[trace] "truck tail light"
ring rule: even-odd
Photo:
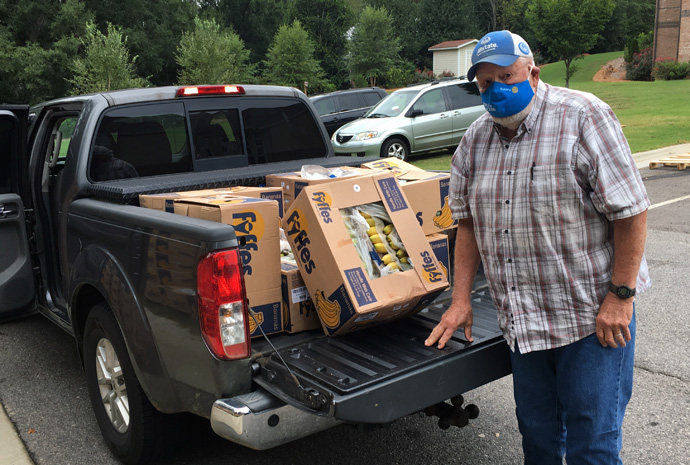
[[[247,312],[242,263],[237,249],[210,253],[200,261],[197,270],[197,293],[200,325],[204,340],[214,356],[222,360],[229,360],[245,358],[250,355],[250,344],[248,318]]]
[[[176,95],[178,97],[192,96],[215,95],[245,94],[245,90],[242,86],[232,85],[213,85],[209,86],[189,86],[181,87],[177,90]]]

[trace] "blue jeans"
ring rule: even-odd
[[[565,454],[568,465],[611,465],[622,464],[619,454],[622,447],[622,426],[625,410],[632,393],[635,337],[635,311],[629,326],[632,338],[625,348],[603,348],[594,334],[572,344],[555,349],[521,354],[517,350],[511,356],[517,419],[522,438],[525,465],[562,465]]]

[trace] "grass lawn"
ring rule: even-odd
[[[622,52],[611,52],[602,54],[590,55],[574,62],[578,69],[570,80],[570,88],[592,93],[610,105],[621,123],[633,153],[645,151],[672,145],[690,142],[690,112],[687,107],[690,100],[690,80],[643,82],[636,81],[624,82],[593,82],[592,78],[607,62],[622,56]],[[541,79],[549,84],[563,86],[565,82],[565,67],[562,61],[542,67],[540,75]],[[451,154],[415,157],[410,161],[423,169],[449,169]]]

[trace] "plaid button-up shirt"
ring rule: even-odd
[[[512,140],[502,139],[488,113],[479,118],[469,129],[456,150],[451,165],[450,204],[454,218],[473,218],[475,235],[494,302],[498,309],[498,320],[505,338],[513,351],[517,342],[521,353],[564,346],[594,333],[597,313],[608,291],[613,262],[612,221],[640,214],[651,204],[618,121],[609,106],[591,94],[548,85],[540,81],[532,109]],[[637,280],[637,291],[642,292],[651,285],[644,256]]]

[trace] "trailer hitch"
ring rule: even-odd
[[[447,429],[451,426],[463,427],[468,425],[470,419],[476,419],[479,415],[479,408],[474,404],[469,404],[463,408],[464,399],[461,394],[450,399],[450,403],[442,402],[424,409],[425,416],[438,416],[438,426],[442,429]]]

